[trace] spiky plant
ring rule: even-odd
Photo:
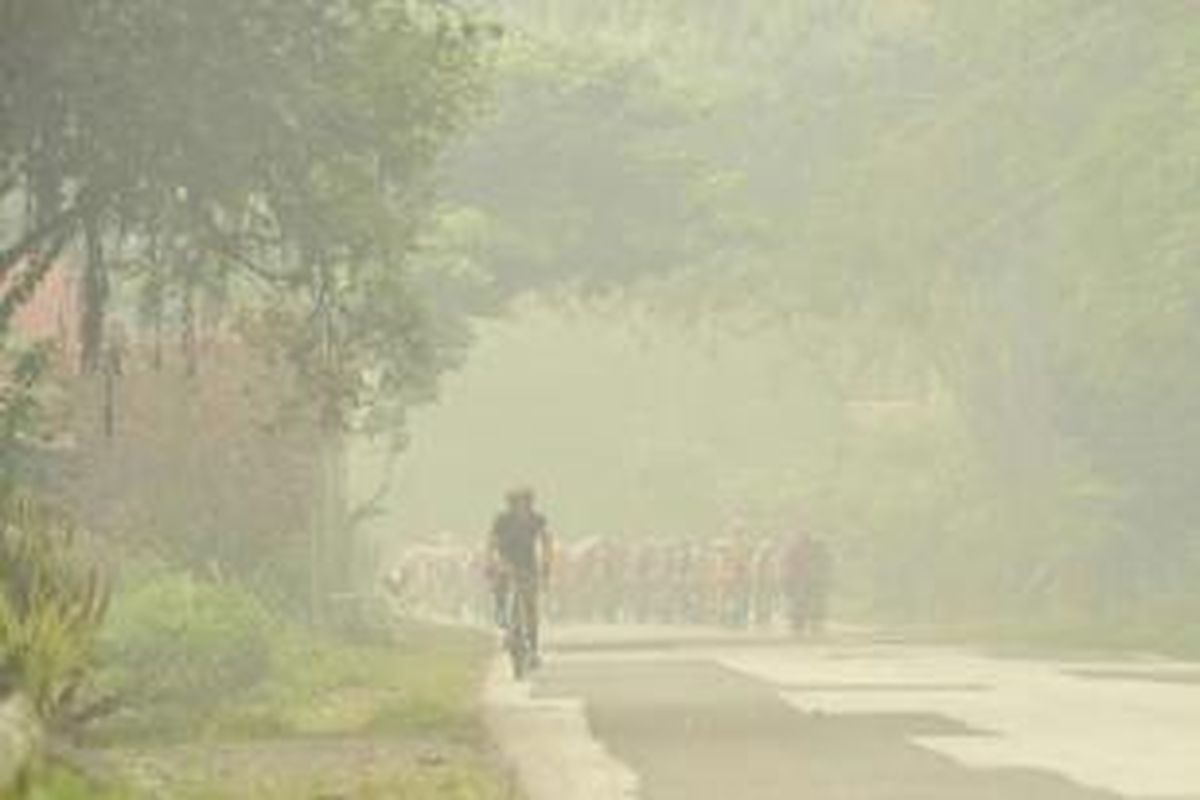
[[[0,500],[0,668],[9,687],[27,695],[45,724],[52,729],[72,726],[94,713],[96,699],[84,696],[93,668],[95,643],[107,609],[109,592],[98,568],[83,559],[75,527],[51,507],[26,495],[12,494]]]

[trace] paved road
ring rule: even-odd
[[[515,686],[498,671],[492,686],[503,739],[519,742],[511,752],[535,800],[798,800],[1169,800],[1200,800],[1200,666],[1154,659],[1059,661],[994,657],[964,649],[872,643],[861,638],[804,647],[779,639],[731,636],[708,631],[595,628],[557,631],[550,645],[546,665],[531,686]]]

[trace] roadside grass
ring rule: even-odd
[[[162,798],[177,800],[380,800],[521,800],[513,779],[501,770],[490,755],[462,752],[431,762],[420,759],[397,759],[393,764],[365,766],[348,763],[338,771],[310,772],[292,767],[251,768],[247,765],[244,772],[213,765],[197,767],[196,761],[171,765],[175,772],[169,779],[156,778],[151,786],[136,779],[123,781],[120,785],[105,785],[69,769],[57,767],[43,774],[31,791],[19,800],[144,800]]]
[[[263,778],[231,788],[213,784],[180,792],[174,796],[182,800],[325,800],[329,798],[361,800],[517,800],[518,796],[510,781],[498,780],[491,765],[462,760],[455,763],[433,767],[418,765],[402,765],[389,770],[387,774],[358,778],[351,787],[346,778],[328,777],[314,779],[304,776],[279,776],[274,779]]]
[[[100,786],[77,772],[60,766],[52,766],[41,775],[23,800],[136,800],[135,796],[129,793],[128,790],[113,786]]]
[[[283,626],[273,635],[271,672],[266,679],[224,700],[215,698],[203,708],[163,708],[161,718],[143,716],[133,725],[117,722],[100,731],[92,754],[112,784],[131,787],[125,790],[97,787],[67,770],[52,770],[37,786],[32,800],[140,800],[149,797],[185,800],[306,800],[326,797],[341,800],[517,800],[515,784],[492,748],[482,724],[478,693],[495,647],[487,636],[473,631],[416,624],[398,626],[392,642],[348,642]]]
[[[394,643],[351,644],[313,637],[296,628],[282,634],[275,646],[273,677],[216,712],[204,735],[213,740],[229,740],[305,736],[366,735],[411,737],[428,735],[467,744],[481,735],[476,698],[492,648],[486,637],[472,631],[413,624],[398,630]]]

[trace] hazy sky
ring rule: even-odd
[[[528,305],[506,320],[483,323],[466,367],[446,381],[441,402],[413,414],[411,447],[402,460],[387,527],[407,535],[443,530],[481,532],[507,486],[529,482],[539,489],[560,530],[570,535],[591,535],[615,528],[632,533],[708,533],[747,515],[786,515],[803,497],[821,488],[804,472],[814,467],[814,451],[826,451],[828,437],[822,427],[833,402],[777,334],[736,332],[678,320],[653,321],[644,311],[558,312]],[[794,473],[793,485],[779,477]]]

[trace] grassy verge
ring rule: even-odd
[[[87,796],[119,800],[164,797],[186,800],[299,800],[325,798],[344,800],[513,800],[518,795],[491,748],[481,723],[478,691],[493,650],[488,638],[470,631],[415,625],[398,630],[395,643],[379,644],[350,643],[314,636],[296,628],[279,632],[273,643],[270,677],[228,699],[213,698],[206,708],[164,708],[160,718],[143,716],[135,721],[115,719],[98,734],[98,745],[85,753],[110,779],[110,788],[82,787],[78,778],[56,772],[33,795],[40,800],[73,800]]]
[[[312,638],[298,629],[287,632],[276,645],[274,677],[219,711],[211,720],[205,735],[218,740],[292,737],[350,736],[431,737],[460,744],[474,742],[481,735],[475,699],[492,649],[489,640],[472,631],[424,626],[409,626],[398,632],[395,644],[348,644]]]

